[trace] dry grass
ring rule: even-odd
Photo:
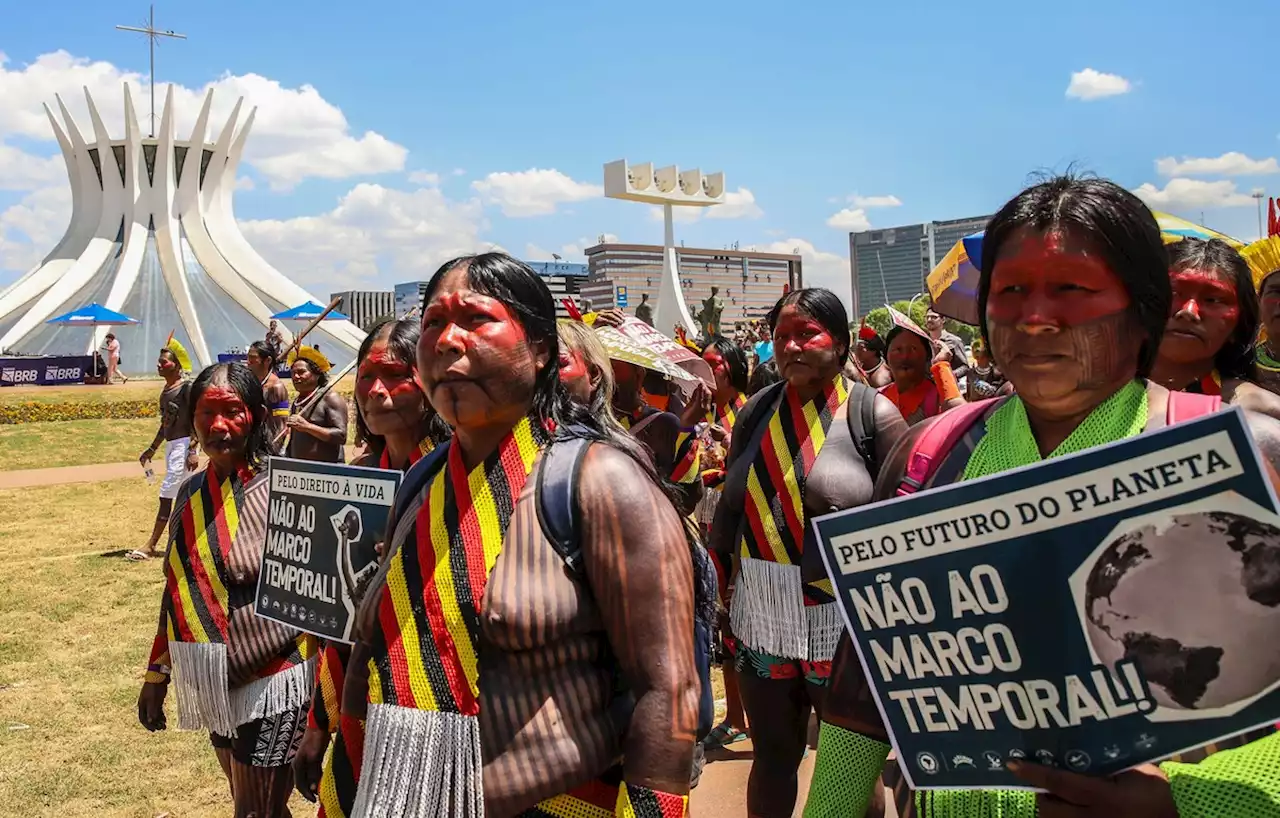
[[[121,402],[141,400],[154,400],[158,397],[162,384],[158,378],[131,378],[129,384],[97,385],[78,385],[51,387],[29,386],[0,388],[0,406],[27,402],[50,403],[77,402]],[[351,397],[354,392],[354,379],[349,375],[334,387],[344,396]],[[292,384],[285,378],[285,383],[293,396]]]
[[[162,582],[158,560],[134,565],[112,554],[144,544],[156,512],[155,488],[137,480],[0,492],[0,816],[100,816],[104,818],[150,818],[167,811],[177,818],[204,816],[223,818],[230,813],[230,796],[205,734],[172,730],[150,735],[136,723],[136,699],[151,641]],[[295,797],[294,814],[308,816],[313,808]],[[170,723],[177,718],[170,703]]]
[[[0,471],[125,462],[134,460],[152,440],[158,427],[158,418],[124,420],[118,419],[84,420],[0,425]]]

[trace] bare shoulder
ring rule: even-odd
[[[902,438],[908,433],[909,428],[899,409],[888,398],[881,394],[877,394],[873,405],[875,428],[875,445],[878,461],[887,465],[894,449]],[[886,466],[881,466],[882,474]]]
[[[1255,442],[1264,459],[1280,471],[1280,421],[1270,415],[1246,410],[1245,418]]]
[[[645,495],[647,486],[656,492],[657,488],[631,457],[614,446],[600,441],[591,444],[583,458],[580,476],[580,491],[583,496],[598,493],[615,495],[613,503],[624,509],[636,494]]]
[[[1280,396],[1273,393],[1253,383],[1245,381],[1231,381],[1224,385],[1224,400],[1233,405],[1237,405],[1249,412],[1265,415],[1280,421]]]

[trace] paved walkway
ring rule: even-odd
[[[0,471],[0,489],[8,489],[115,480],[142,477],[142,468],[136,460],[123,463],[99,464],[53,468],[6,471]],[[152,462],[158,480],[163,475],[165,470],[163,462],[158,458]]]
[[[751,741],[740,742],[710,754],[697,788],[692,792],[690,800],[690,814],[702,818],[741,818],[746,815],[746,797],[747,781],[753,755]],[[794,814],[797,818],[801,815],[813,769],[816,753],[811,751],[800,767],[797,805]]]

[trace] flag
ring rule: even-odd
[[[1280,218],[1277,214],[1275,198],[1270,198],[1268,206],[1268,236],[1276,236],[1280,235]]]

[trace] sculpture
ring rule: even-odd
[[[649,295],[646,293],[641,295],[641,301],[635,310],[635,314],[638,319],[651,326],[654,326],[653,312],[652,308],[648,303]]]
[[[720,319],[724,309],[723,300],[718,297],[719,287],[712,286],[710,296],[702,302],[703,306],[697,317],[698,322],[702,330],[703,336],[703,342],[718,334]]]

